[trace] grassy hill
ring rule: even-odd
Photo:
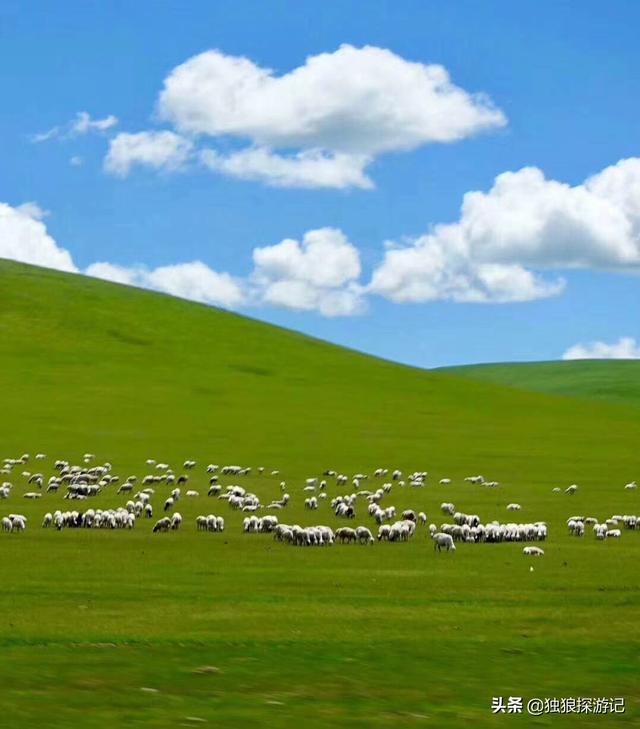
[[[581,360],[576,361],[541,362],[531,363],[507,363],[476,365],[447,368],[441,370],[472,379],[500,384],[540,392],[594,399],[640,406],[640,361],[632,360]]]
[[[146,457],[167,461],[178,471],[186,457],[199,461],[188,482],[202,496],[178,502],[185,524],[180,532],[154,536],[147,520],[130,530],[41,530],[43,512],[78,505],[50,492],[35,502],[21,498],[30,487],[19,469],[7,477],[15,484],[10,500],[0,502],[0,516],[19,511],[30,520],[24,534],[0,534],[4,589],[0,590],[0,702],[5,726],[175,726],[209,722],[221,726],[389,726],[435,722],[439,726],[502,726],[505,717],[490,714],[492,696],[627,696],[629,727],[640,715],[634,692],[637,681],[638,531],[604,543],[567,536],[565,521],[573,513],[609,515],[640,511],[637,495],[621,486],[640,472],[638,411],[634,406],[539,393],[442,372],[428,372],[389,363],[235,315],[169,297],[81,277],[0,261],[0,458],[43,451],[49,458],[26,468],[52,474],[54,457],[77,461],[88,450],[122,476],[147,474]],[[279,481],[285,479],[292,502],[279,516],[287,523],[345,525],[330,511],[328,500],[346,490],[329,483],[328,498],[315,513],[304,508],[304,479],[331,467],[349,474],[383,467],[430,471],[426,488],[394,487],[382,504],[425,510],[431,522],[445,521],[438,506],[445,500],[486,520],[511,518],[506,504],[521,502],[520,520],[547,520],[550,531],[545,557],[532,563],[521,556],[522,544],[460,544],[455,554],[436,554],[423,526],[412,543],[303,549],[275,543],[270,535],[243,535],[241,514],[207,495],[207,462],[266,466],[241,482],[265,502],[281,493]],[[228,529],[218,536],[195,531],[194,520],[198,513],[224,514]],[[125,499],[111,486],[89,503],[94,509],[122,506]],[[462,478],[479,472],[501,484],[496,490],[469,486]],[[376,527],[359,498],[356,523]],[[159,485],[152,502],[160,515],[168,487]],[[551,490],[575,482],[581,486],[574,498]],[[609,726],[609,717],[596,716],[592,726]],[[454,480],[450,487],[437,484],[444,475]]]

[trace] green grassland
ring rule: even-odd
[[[590,398],[623,404],[640,406],[640,360],[584,360],[578,361],[540,362],[534,363],[506,363],[464,366],[445,369],[450,373],[479,380],[540,392],[584,398]]]
[[[139,521],[134,530],[43,530],[39,525],[45,511],[79,505],[51,493],[34,502],[20,498],[29,488],[18,470],[9,478],[15,485],[11,498],[0,502],[0,516],[17,511],[29,517],[27,532],[0,535],[0,722],[3,727],[157,727],[174,726],[293,727],[504,726],[636,726],[640,723],[638,629],[640,530],[604,543],[568,537],[564,523],[571,514],[640,513],[640,494],[623,490],[624,483],[640,475],[640,425],[632,377],[615,402],[557,395],[396,365],[204,306],[86,278],[0,261],[0,458],[44,451],[50,458],[37,468],[50,476],[53,458],[79,459],[88,450],[123,476],[149,472],[144,459],[152,457],[179,467],[187,457],[199,461],[188,483],[203,495],[178,502],[185,524],[178,533],[152,534],[150,521]],[[266,503],[286,480],[292,503],[279,517],[289,523],[342,525],[325,502],[316,513],[303,510],[303,479],[331,467],[349,473],[383,467],[430,471],[426,488],[395,487],[382,503],[423,510],[440,524],[439,503],[446,500],[485,519],[507,520],[506,503],[520,501],[522,520],[547,520],[551,534],[542,559],[526,560],[519,544],[460,544],[455,554],[435,553],[423,528],[411,543],[302,549],[278,544],[268,535],[244,535],[241,515],[207,494],[206,462],[262,465],[281,474],[220,479],[251,487]],[[492,716],[492,696],[624,696],[628,710],[619,716]],[[223,535],[195,532],[196,514],[221,513],[228,523]],[[120,507],[126,500],[111,487],[89,503],[93,507]],[[483,489],[461,481],[476,472],[501,482],[498,489]],[[575,496],[551,493],[553,486],[580,485]],[[374,525],[359,500],[355,524]],[[169,487],[159,485],[154,502],[157,515]],[[443,475],[454,479],[450,487],[437,484]],[[330,484],[330,497],[345,490]]]

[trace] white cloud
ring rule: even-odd
[[[75,155],[77,156],[72,156],[69,161],[70,166],[79,167],[83,165],[84,161],[82,157]]]
[[[597,341],[586,344],[578,344],[571,347],[563,354],[563,360],[592,359],[640,359],[640,346],[633,337],[621,337],[617,342],[611,343],[606,343],[601,341]]]
[[[37,143],[41,143],[57,137],[61,134],[61,129],[59,126],[55,126],[44,132],[32,134],[30,138],[32,142]]]
[[[248,60],[213,50],[194,56],[168,74],[158,102],[159,117],[172,122],[181,133],[195,136],[232,137],[251,142],[248,148],[226,156],[208,152],[204,161],[215,170],[246,179],[259,179],[281,186],[358,187],[365,188],[373,186],[363,170],[379,153],[411,150],[425,144],[453,142],[505,124],[505,115],[483,94],[471,94],[453,84],[445,67],[408,61],[386,49],[343,45],[337,51],[308,57],[304,64],[281,76]]]
[[[118,283],[151,289],[182,298],[228,308],[235,308],[245,303],[245,296],[241,284],[227,273],[216,272],[200,261],[195,261],[149,269],[143,266],[125,267],[105,262],[98,262],[91,265],[84,271],[88,275]]]
[[[57,245],[55,240],[47,233],[47,229],[40,219],[46,213],[35,203],[31,202],[18,207],[12,207],[5,203],[0,203],[0,257],[40,266],[71,272],[78,272],[69,252]]]
[[[179,169],[185,164],[191,155],[193,146],[191,141],[171,131],[149,131],[134,134],[126,133],[121,133],[111,140],[108,153],[105,159],[104,166],[106,171],[117,176],[127,176],[132,166],[137,164],[154,168],[172,171]]]
[[[361,288],[357,282],[361,272],[360,256],[357,248],[350,243],[342,231],[330,227],[308,231],[301,241],[286,239],[275,245],[253,249],[254,268],[251,279],[254,289],[254,297],[263,303],[298,310],[316,310],[326,316],[343,316],[357,314],[363,310],[364,304]]]
[[[465,194],[458,223],[437,225],[429,232],[403,247],[393,246],[386,251],[383,261],[374,272],[368,290],[397,302],[416,302],[438,300],[502,302],[528,300],[556,295],[564,289],[563,279],[541,277],[540,270],[581,268],[640,271],[640,159],[632,158],[609,167],[576,186],[546,179],[539,169],[527,168],[498,175],[490,192],[470,192]]]
[[[373,187],[373,183],[363,171],[370,159],[366,156],[337,153],[329,153],[318,150],[308,150],[292,155],[278,155],[265,148],[250,148],[226,155],[222,155],[213,150],[208,149],[201,152],[201,160],[209,169],[247,180],[261,181],[276,187],[333,188],[342,189],[350,187],[369,189]]]
[[[89,265],[85,270],[86,275],[117,283],[128,285],[140,285],[137,280],[140,278],[139,269],[133,268],[129,268],[106,262],[96,262]]]
[[[50,215],[50,211],[44,209],[34,201],[31,201],[18,205],[15,209],[20,212],[35,220],[41,220]]]
[[[150,287],[177,296],[201,302],[228,307],[236,307],[242,305],[245,300],[244,294],[240,285],[229,273],[220,273],[211,269],[202,262],[193,262],[167,266],[157,268],[145,274],[145,279]]]
[[[85,110],[77,113],[75,120],[71,124],[70,134],[75,136],[87,134],[93,132],[104,132],[118,124],[118,119],[115,115],[110,115],[102,119],[93,119]]]
[[[73,137],[82,136],[91,133],[101,133],[109,130],[118,124],[118,118],[113,114],[101,119],[92,119],[90,115],[85,111],[81,111],[76,114],[75,118],[63,125],[55,126],[44,132],[31,135],[31,141],[35,143],[41,143],[56,138],[67,139]]]

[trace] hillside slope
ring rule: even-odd
[[[640,361],[632,360],[580,360],[575,361],[540,362],[532,363],[504,363],[456,367],[439,370],[469,378],[541,392],[640,406]]]
[[[385,362],[229,313],[166,296],[91,279],[2,261],[0,265],[0,385],[3,403],[0,433],[5,453],[29,449],[62,452],[74,449],[139,457],[162,452],[164,458],[203,457],[234,461],[288,462],[295,471],[306,472],[332,464],[357,468],[385,462],[413,468],[423,464],[472,471],[499,465],[506,471],[519,471],[534,454],[553,454],[562,446],[562,462],[588,464],[593,444],[610,442],[609,459],[626,446],[621,433],[640,434],[634,410],[591,403],[576,403],[479,382],[447,373],[422,371]],[[530,443],[529,453],[511,446]]]

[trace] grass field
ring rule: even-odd
[[[589,398],[623,404],[640,406],[640,360],[584,360],[531,363],[505,363],[445,368],[450,373],[474,379],[540,392],[583,398]]]
[[[631,375],[612,402],[505,386],[444,371],[428,372],[384,362],[244,318],[183,301],[84,278],[0,261],[0,458],[43,451],[50,457],[39,469],[50,475],[53,457],[77,462],[86,450],[113,464],[113,473],[145,475],[149,456],[179,467],[187,457],[200,462],[188,485],[204,495],[178,503],[185,520],[182,531],[156,536],[144,520],[131,531],[45,530],[38,527],[44,512],[69,506],[60,493],[32,502],[20,498],[27,486],[16,473],[12,498],[0,502],[0,516],[19,511],[30,519],[25,534],[1,534],[0,706],[2,727],[198,726],[271,727],[468,726],[637,726],[640,722],[638,625],[640,530],[603,543],[567,536],[565,522],[571,514],[640,513],[640,494],[622,488],[640,472],[637,384]],[[426,510],[430,521],[444,521],[437,508],[444,499],[487,520],[507,520],[506,503],[520,501],[522,521],[546,519],[551,533],[542,559],[527,561],[519,544],[461,544],[455,554],[436,554],[423,529],[411,543],[302,549],[276,544],[269,535],[242,535],[242,515],[207,497],[204,464],[213,461],[280,469],[280,475],[222,479],[250,486],[264,501],[279,493],[279,479],[285,479],[293,499],[281,518],[289,523],[342,525],[325,504],[315,513],[303,510],[303,479],[331,467],[349,473],[383,467],[430,471],[429,484],[424,489],[394,488],[385,503]],[[625,696],[626,714],[613,716],[493,716],[490,709],[492,696],[524,697]],[[224,534],[197,533],[193,521],[197,513],[221,513],[228,522]],[[477,472],[502,483],[498,489],[484,489],[463,483],[463,477]],[[92,507],[119,507],[126,500],[112,489],[91,500]],[[552,493],[553,486],[581,485],[575,497]],[[356,523],[374,526],[360,504]],[[158,512],[168,486],[160,486],[154,504]],[[443,475],[454,479],[451,487],[437,485]]]

